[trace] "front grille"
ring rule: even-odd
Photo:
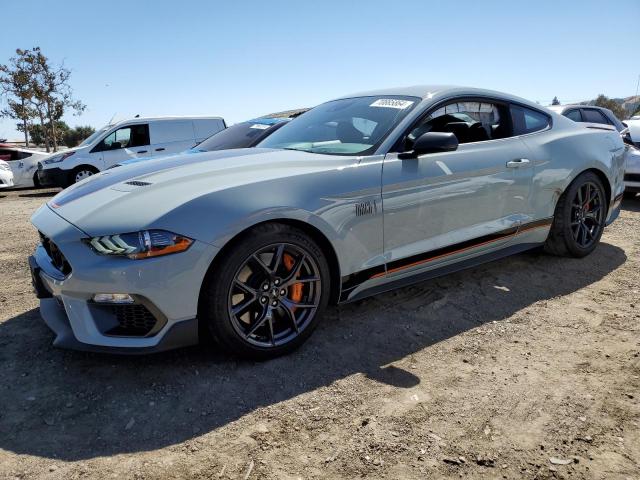
[[[638,174],[628,173],[624,175],[624,179],[625,181],[640,182],[640,174]]]
[[[55,244],[50,239],[40,232],[39,232],[41,243],[50,258],[52,263],[60,272],[66,276],[71,273],[72,269],[70,265],[62,253]]]
[[[118,325],[104,333],[107,335],[118,336],[144,336],[150,333],[158,321],[154,316],[144,305],[138,304],[131,305],[114,305],[109,307],[117,319]]]

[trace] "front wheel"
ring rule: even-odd
[[[558,200],[551,229],[544,248],[550,253],[563,256],[583,257],[591,253],[598,245],[604,229],[607,212],[606,196],[603,185],[598,176],[591,172],[585,172],[576,178]]]
[[[84,165],[75,168],[70,174],[67,182],[67,186],[73,185],[75,183],[79,182],[92,175],[98,173],[97,169],[90,166]]]
[[[268,359],[287,353],[298,347],[310,336],[328,303],[330,275],[326,258],[320,248],[308,235],[296,228],[278,224],[265,224],[254,229],[228,251],[208,277],[203,288],[203,306],[200,320],[206,322],[212,335],[219,345],[229,352],[257,359]]]

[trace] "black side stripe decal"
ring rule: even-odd
[[[348,297],[350,292],[362,283],[370,279],[380,277],[390,273],[445,257],[500,240],[537,228],[549,226],[553,222],[553,217],[531,222],[473,239],[419,254],[390,262],[386,266],[382,265],[360,271],[342,278],[342,290],[341,299]]]

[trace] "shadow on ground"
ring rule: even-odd
[[[27,193],[17,195],[20,197],[27,198],[37,198],[52,197],[58,192],[54,192],[46,191],[48,192]]]
[[[536,302],[571,293],[598,281],[625,262],[626,256],[620,248],[602,243],[591,256],[580,260],[553,257],[538,253],[524,254],[329,310],[326,318],[307,344],[294,354],[270,362],[256,363],[237,360],[200,347],[146,357],[119,357],[56,350],[49,345],[53,337],[42,323],[35,309],[0,323],[0,448],[17,453],[69,460],[153,450],[179,443],[219,428],[263,406],[273,405],[330,384],[352,374],[360,372],[380,382],[403,388],[415,386],[421,378],[390,363],[487,322],[503,320]],[[433,368],[450,368],[434,359]]]

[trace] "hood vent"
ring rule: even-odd
[[[152,183],[142,181],[132,180],[134,181],[131,181],[123,182],[128,185],[143,187],[144,186],[152,185]]]

